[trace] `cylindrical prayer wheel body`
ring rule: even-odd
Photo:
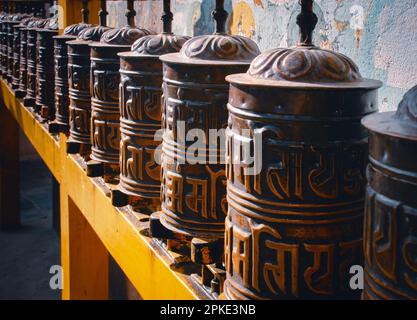
[[[359,294],[349,287],[350,266],[362,264],[362,235],[365,183],[365,168],[367,157],[367,135],[360,122],[364,116],[377,111],[377,89],[382,84],[377,81],[363,79],[353,62],[345,56],[311,46],[301,46],[288,49],[270,50],[256,58],[247,73],[228,76],[227,80],[231,83],[228,108],[230,114],[226,142],[227,195],[229,210],[226,220],[225,243],[225,263],[227,275],[224,296],[229,299],[302,299],[355,298]]]
[[[160,194],[161,184],[160,167],[155,158],[155,151],[161,142],[155,135],[161,129],[162,63],[159,59],[160,55],[179,51],[188,38],[174,35],[170,33],[155,35],[149,35],[138,40],[132,47],[132,52],[118,54],[120,58],[120,72],[121,76],[120,91],[120,110],[121,114],[120,121],[121,140],[120,149],[120,190],[127,194],[138,198],[139,208],[144,206],[158,210],[160,206]]]
[[[13,26],[14,30],[13,45],[13,57],[12,80],[12,88],[16,90],[19,89],[20,83],[20,67],[22,62],[21,59],[21,55],[22,35],[23,31],[22,30],[26,27],[26,23],[30,21],[29,17],[28,19],[26,19],[20,24]]]
[[[7,24],[7,73],[6,77],[8,82],[12,83],[13,78],[14,60],[14,56],[16,52],[17,54],[16,48],[14,45],[14,37],[15,39],[14,27],[20,24],[20,22],[18,21],[9,21]]]
[[[27,80],[26,97],[24,98],[24,102],[25,106],[29,107],[33,107],[35,105],[37,76],[36,72],[37,58],[37,29],[45,26],[47,22],[47,19],[38,19],[40,20],[33,21],[28,24],[27,31]]]
[[[131,46],[138,38],[150,34],[148,30],[125,27],[121,29],[110,30],[103,34],[100,42],[94,42],[90,44],[91,52],[91,75],[92,95],[91,104],[92,108],[91,123],[91,139],[92,143],[91,154],[91,159],[103,164],[105,169],[105,179],[112,180],[119,175],[120,170],[119,161],[120,135],[120,113],[119,108],[120,60],[117,53],[130,51]]]
[[[69,126],[69,95],[68,72],[68,41],[75,40],[80,32],[92,26],[92,25],[84,23],[80,23],[78,24],[72,25],[66,28],[63,35],[54,37],[55,57],[55,122],[63,128]]]
[[[1,64],[0,68],[1,74],[5,79],[5,77],[7,73],[7,27],[8,15],[6,14],[1,17],[0,24],[0,42],[1,48],[0,46],[1,58]]]
[[[46,28],[37,30],[37,50],[38,58],[36,66],[36,95],[35,106],[36,111],[40,111],[42,118],[49,120],[53,120],[55,116],[55,101],[54,97],[55,83],[54,49],[54,36],[58,35],[58,31]]]
[[[27,39],[28,31],[27,26],[20,28],[20,55],[19,62],[20,60],[19,71],[19,85],[18,89],[22,97],[26,96],[27,78],[27,57],[28,53],[27,46]]]
[[[184,235],[189,238],[201,238],[209,240],[223,239],[224,233],[224,221],[227,210],[224,158],[225,148],[218,140],[228,123],[227,105],[228,87],[225,77],[230,74],[246,71],[251,61],[260,52],[255,43],[249,39],[221,34],[196,37],[186,42],[180,52],[161,56],[164,77],[163,90],[162,119],[164,131],[162,147],[163,151],[162,172],[162,213],[159,221],[167,229]],[[199,136],[201,144],[198,153],[192,148],[195,136]]]
[[[370,132],[369,147],[370,163],[368,169],[368,183],[366,203],[364,241],[365,261],[365,281],[363,298],[373,300],[417,300],[417,168],[417,87],[413,87],[405,96],[398,109],[397,114],[390,112],[373,115],[364,119],[363,124]]]
[[[69,102],[68,71],[68,52],[67,41],[75,40],[77,36],[65,35],[60,36],[54,36],[55,60],[55,122],[61,125],[68,125],[69,121]]]
[[[69,120],[70,134],[69,141],[87,146],[91,146],[91,100],[90,77],[91,64],[90,55],[90,49],[89,44],[93,41],[99,41],[102,34],[110,29],[100,26],[95,26],[81,31],[77,40],[68,42],[68,65],[69,105]]]

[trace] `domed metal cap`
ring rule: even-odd
[[[181,36],[175,35],[171,33],[162,33],[157,35],[149,35],[141,38],[136,41],[132,46],[132,51],[144,55],[161,55],[180,51],[182,47],[190,37],[185,36]]]
[[[95,26],[82,30],[78,35],[78,40],[89,41],[100,41],[102,35],[106,32],[110,30],[111,30],[111,28],[103,26]]]
[[[300,40],[297,46],[290,48],[279,48],[270,50],[265,52],[254,59],[248,71],[245,75],[234,76],[234,75],[228,77],[228,81],[240,83],[249,82],[257,85],[291,87],[318,88],[379,88],[382,84],[381,82],[372,80],[364,79],[361,75],[357,66],[351,59],[344,55],[333,51],[322,49],[313,45],[312,40],[314,29],[318,21],[317,17],[313,11],[313,0],[301,0],[301,12],[297,19],[297,23],[300,28]]]
[[[163,9],[164,11],[161,19],[163,22],[163,33],[156,35],[149,35],[141,38],[136,41],[132,46],[132,52],[136,53],[140,55],[151,55],[158,56],[170,53],[179,52],[186,41],[191,38],[187,36],[182,36],[172,34],[172,25],[173,15],[170,9],[170,1],[163,1]]]
[[[52,17],[48,19],[48,23],[46,24],[45,29],[51,30],[55,30],[54,31],[59,29],[58,26],[58,16],[53,16],[55,17]]]
[[[408,140],[417,141],[417,86],[415,86],[405,94],[403,99],[399,104],[397,112],[387,112],[371,115],[365,118],[362,122],[365,127],[371,131],[386,135]]]
[[[227,35],[225,26],[228,14],[224,9],[224,0],[217,0],[215,9],[212,14],[216,26],[214,34],[194,37],[187,41],[183,46],[179,54],[166,55],[160,58],[162,61],[171,62],[195,64],[249,64],[260,52],[256,43],[247,37]]]
[[[79,24],[74,24],[69,26],[65,28],[63,34],[65,35],[74,36],[78,36],[80,32],[88,28],[94,27],[93,26],[92,24],[84,23],[77,23]]]
[[[124,27],[110,30],[104,33],[101,37],[100,42],[105,44],[114,45],[126,46],[130,46],[138,39],[145,36],[152,34],[149,30],[136,27],[128,26]]]

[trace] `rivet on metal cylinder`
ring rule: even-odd
[[[216,25],[214,34],[194,37],[186,42],[179,53],[173,53],[161,56],[164,78],[163,87],[162,122],[164,130],[162,148],[162,202],[161,211],[152,215],[150,222],[150,229],[152,237],[179,241],[189,247],[188,255],[196,264],[203,265],[202,282],[222,277],[217,273],[207,280],[207,270],[204,266],[208,263],[217,267],[221,266],[225,221],[227,211],[226,190],[226,180],[224,164],[224,129],[227,125],[228,119],[227,108],[228,86],[225,76],[236,73],[246,72],[251,62],[260,52],[255,42],[245,37],[228,35],[225,31],[225,24],[228,16],[223,6],[223,1],[216,1],[213,17]],[[200,143],[198,154],[193,151],[193,145],[198,135]],[[218,285],[212,285],[216,288],[222,287],[223,281]],[[187,139],[185,135],[197,134]]]
[[[141,28],[135,27],[133,18],[136,14],[133,9],[133,1],[129,0],[127,3],[128,11],[126,15],[127,19],[128,25],[124,27],[107,31],[102,36],[99,42],[94,42],[90,44],[91,52],[91,67],[92,95],[91,104],[92,108],[91,125],[91,160],[87,164],[87,175],[91,177],[103,176],[105,181],[110,183],[117,184],[120,169],[119,164],[120,130],[120,113],[119,108],[120,60],[117,54],[123,52],[130,51],[133,43],[138,39],[152,33],[151,31]]]
[[[49,132],[54,133],[62,132],[67,133],[69,130],[69,95],[68,72],[68,48],[67,41],[76,40],[80,32],[94,26],[88,23],[88,0],[83,0],[82,19],[81,23],[71,25],[65,28],[63,35],[52,37],[54,38],[55,54],[55,121],[49,123]]]
[[[77,40],[67,41],[68,49],[68,70],[69,92],[69,121],[70,135],[67,141],[67,153],[71,154],[75,154],[79,153],[86,161],[90,161],[91,145],[91,95],[90,72],[91,68],[90,49],[89,44],[94,41],[99,41],[102,35],[112,28],[106,27],[106,19],[107,15],[106,6],[106,1],[101,1],[101,7],[99,13],[100,24],[83,30],[79,34]]]
[[[406,93],[396,112],[389,112],[372,115],[363,120],[363,124],[369,131],[369,151],[370,163],[367,170],[368,182],[366,202],[364,242],[365,258],[365,277],[363,298],[369,300],[417,300],[417,261],[416,257],[417,247],[417,102],[417,86]]]
[[[361,118],[377,111],[377,90],[382,84],[378,81],[363,79],[353,61],[341,54],[316,47],[312,44],[312,35],[317,22],[312,0],[302,0],[297,22],[300,27],[300,43],[294,47],[268,50],[256,58],[247,73],[232,75],[225,78],[230,82],[229,105],[229,122],[226,141],[226,164],[228,211],[225,234],[225,263],[227,275],[223,297],[229,299],[331,299],[358,298],[358,292],[349,288],[350,266],[362,264],[362,244],[365,186],[365,170],[367,158],[367,133],[361,126]]]
[[[164,54],[178,52],[189,37],[174,35],[171,31],[171,25],[173,17],[170,7],[170,0],[164,0],[163,27],[163,33],[142,37],[133,44],[131,52],[119,53],[121,78],[120,91],[120,106],[121,116],[120,120],[121,136],[120,161],[120,179],[119,190],[114,189],[112,195],[114,205],[120,206],[129,204],[134,211],[149,214],[160,209],[160,190],[161,186],[160,167],[155,158],[155,152],[161,143],[156,137],[157,131],[161,129],[162,63],[158,58]]]

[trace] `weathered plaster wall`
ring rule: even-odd
[[[382,80],[384,85],[380,92],[380,110],[395,110],[405,92],[417,83],[417,0],[316,0],[315,10],[319,20],[315,35],[315,44],[338,51],[351,57],[358,65],[363,76]],[[229,13],[229,28],[233,34],[241,34],[250,37],[257,42],[263,51],[278,46],[290,46],[295,44],[298,38],[298,28],[296,24],[296,17],[299,12],[298,0],[225,0],[226,9]],[[214,6],[215,0],[172,0],[172,9],[174,13],[174,32],[191,36],[213,32],[213,27],[210,14]],[[161,32],[160,16],[162,9],[162,0],[151,1],[136,1],[137,24]],[[109,17],[109,24],[114,27],[123,26],[126,22],[124,15],[126,8],[126,1],[110,1],[108,5]]]

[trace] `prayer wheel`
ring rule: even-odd
[[[27,107],[35,107],[36,92],[37,72],[36,74],[37,56],[37,32],[38,28],[43,28],[50,21],[47,19],[36,19],[38,20],[33,20],[28,23],[27,29],[27,80],[26,95],[24,99],[24,105]]]
[[[225,149],[221,141],[222,132],[227,125],[228,117],[227,111],[228,85],[224,78],[228,75],[247,71],[251,61],[260,53],[256,43],[245,37],[228,35],[225,31],[225,24],[228,15],[223,6],[223,1],[217,1],[213,15],[216,23],[215,34],[194,37],[186,42],[179,53],[166,54],[161,56],[163,64],[163,81],[162,124],[164,129],[162,147],[162,169],[161,212],[155,213],[151,216],[150,231],[153,237],[183,242],[191,247],[191,259],[198,264],[206,265],[216,263],[220,265],[223,245],[225,216],[227,212],[226,191],[226,179],[224,167],[224,159]],[[197,154],[193,147],[196,136],[200,142]]]
[[[160,166],[155,162],[154,154],[160,142],[155,139],[156,132],[161,129],[162,63],[158,58],[163,54],[178,52],[189,37],[175,35],[171,32],[172,14],[170,10],[170,1],[164,0],[164,13],[162,17],[164,28],[161,34],[142,37],[133,44],[131,52],[119,53],[121,78],[120,89],[120,110],[121,114],[120,123],[121,136],[120,159],[120,180],[119,189],[125,195],[123,204],[130,204],[133,209],[143,211],[149,208],[151,213],[160,209]]]
[[[363,124],[369,131],[369,151],[370,163],[367,171],[368,183],[366,201],[364,242],[365,264],[365,276],[363,298],[371,300],[417,300],[417,153],[417,85],[407,93],[400,104],[397,112],[382,113],[369,116],[363,120]]]
[[[82,22],[77,24],[71,25],[64,29],[63,35],[58,36],[54,36],[55,60],[55,121],[49,123],[49,132],[53,133],[64,132],[68,132],[69,128],[69,95],[68,72],[68,41],[76,40],[80,32],[91,27],[94,25],[88,24],[88,1],[84,0],[82,12],[83,18]]]
[[[91,139],[92,143],[91,152],[91,160],[87,165],[87,175],[91,177],[103,176],[106,182],[115,182],[119,174],[120,121],[119,101],[120,67],[120,59],[117,54],[121,52],[130,51],[132,44],[138,39],[152,33],[148,30],[134,27],[134,17],[133,2],[129,0],[127,16],[129,25],[122,28],[110,30],[104,33],[101,38],[100,42],[94,42],[90,44],[91,52],[91,78],[92,94],[91,105],[92,109],[91,122]]]
[[[225,256],[226,277],[223,296],[228,299],[343,299],[358,298],[358,292],[349,287],[351,265],[361,265],[365,186],[365,171],[367,159],[367,132],[361,126],[361,118],[377,111],[377,92],[381,82],[362,78],[355,63],[344,55],[315,47],[312,43],[312,34],[318,20],[313,12],[313,0],[301,0],[302,10],[296,21],[302,31],[298,46],[268,50],[253,61],[247,73],[232,75],[226,78],[230,84],[229,103],[229,120],[226,142],[226,165],[228,212],[225,231]]]
[[[54,60],[54,36],[58,35],[58,17],[49,18],[48,24],[43,28],[37,29],[37,50],[38,60],[36,66],[36,86],[35,111],[40,112],[43,119],[46,120],[54,120],[55,116],[55,101],[54,97],[55,89],[55,67],[53,62]]]
[[[23,18],[24,16],[20,14],[13,14],[6,23],[7,29],[7,33],[6,37],[7,41],[7,56],[6,77],[7,80],[11,85],[13,78],[14,56],[16,51],[16,49],[14,45],[14,27],[20,24],[20,22]]]
[[[21,65],[26,64],[26,58],[21,59],[22,55],[22,50],[27,49],[26,44],[26,31],[24,31],[30,21],[34,20],[33,16],[22,20],[19,24],[14,26],[14,37],[13,41],[14,47],[13,66],[12,75],[12,87],[15,91],[16,97],[22,97],[22,92],[18,89],[20,89],[20,71]]]
[[[0,15],[0,51],[1,55],[0,57],[1,61],[1,65],[0,70],[2,77],[5,78],[7,74],[7,22],[9,18],[9,14],[5,12]]]
[[[90,72],[91,68],[90,49],[89,44],[94,41],[97,42],[106,31],[111,29],[105,26],[107,13],[104,0],[101,3],[101,9],[99,13],[100,19],[100,25],[85,29],[79,33],[77,40],[67,42],[68,48],[68,70],[69,92],[69,120],[70,136],[67,142],[67,152],[71,154],[79,153],[88,162],[91,151],[91,103]]]

